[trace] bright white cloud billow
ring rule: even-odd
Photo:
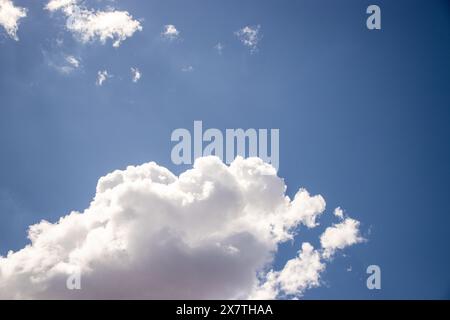
[[[364,239],[360,236],[359,231],[359,221],[349,218],[345,218],[344,222],[339,223],[327,228],[320,238],[321,245],[324,250],[323,254],[325,258],[329,258],[334,254],[337,249],[342,249],[346,247],[363,241]]]
[[[77,4],[78,0],[49,0],[45,8],[50,11],[52,11],[61,10]]]
[[[338,249],[343,249],[347,247],[364,241],[359,232],[359,222],[350,218],[346,218],[343,222],[327,228],[320,238],[321,246],[321,250],[315,250],[310,243],[304,242],[297,258],[289,259],[281,271],[269,271],[260,285],[259,285],[251,296],[252,299],[275,299],[278,297],[292,297],[297,298],[301,296],[305,290],[320,286],[320,274],[325,270],[327,261],[335,254]],[[333,213],[335,214],[341,210],[338,206]]]
[[[13,39],[17,41],[18,39],[17,33],[19,24],[19,20],[27,16],[27,9],[21,7],[15,6],[12,0],[0,0],[0,24],[5,30],[8,35]]]
[[[339,207],[337,207],[336,209],[335,207],[333,214],[340,219],[344,219],[344,214],[343,210]]]
[[[329,260],[323,260],[323,249],[340,248],[355,242],[346,237],[346,242],[334,235],[329,242],[323,242],[324,248],[317,250],[305,242],[298,256],[288,261],[282,270],[265,272],[272,263],[279,244],[293,238],[301,225],[312,228],[318,225],[317,219],[325,211],[325,201],[320,195],[312,196],[304,189],[300,189],[292,200],[285,195],[286,187],[283,180],[277,176],[275,169],[258,158],[243,159],[239,157],[228,167],[215,157],[197,158],[193,168],[177,177],[168,170],[152,162],[115,171],[99,179],[94,199],[83,212],[72,212],[54,223],[44,221],[29,228],[31,244],[0,259],[0,298],[104,298],[277,298],[286,296],[299,297],[308,288],[320,285],[320,275]],[[75,269],[81,272],[81,290],[66,290],[66,279]],[[328,238],[331,231],[326,231],[323,237]]]
[[[81,5],[79,0],[50,0],[47,4],[45,8],[51,12],[58,11],[62,11],[67,18],[66,26],[68,30],[75,34],[77,38],[84,42],[88,42],[97,40],[104,44],[108,39],[112,39],[114,47],[119,47],[121,42],[132,36],[137,31],[141,31],[142,27],[139,21],[133,19],[129,12],[110,9],[106,11],[94,10],[88,9]]]
[[[251,297],[253,299],[261,299],[265,300],[270,299],[275,299],[281,295],[299,297],[307,289],[320,286],[320,273],[325,270],[326,265],[321,260],[320,252],[314,249],[311,244],[306,242],[302,244],[302,248],[297,257],[289,260],[281,271],[271,271],[267,273],[265,282],[259,285]]]

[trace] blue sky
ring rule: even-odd
[[[362,233],[369,241],[347,249],[344,256],[336,257],[322,277],[325,285],[305,292],[305,299],[375,298],[392,299],[450,299],[449,252],[448,248],[450,159],[449,141],[450,133],[450,6],[448,1],[275,1],[92,1],[87,1],[92,8],[103,8],[108,5],[128,12],[141,21],[143,28],[114,48],[111,41],[81,43],[66,29],[63,15],[46,11],[39,1],[14,0],[15,5],[28,8],[27,17],[20,21],[17,42],[2,31],[0,41],[0,254],[20,249],[27,243],[26,232],[28,226],[45,219],[53,222],[70,211],[86,208],[94,195],[97,178],[128,165],[154,161],[176,173],[181,173],[189,167],[174,165],[170,158],[170,133],[177,128],[192,129],[194,120],[202,120],[205,128],[280,128],[280,176],[285,179],[290,196],[300,187],[325,197],[328,211],[339,205],[362,223]],[[302,239],[282,245],[274,264],[279,267],[298,250],[301,241],[306,239],[314,244],[323,227],[302,231]],[[254,54],[241,43],[234,32],[247,25],[260,25],[261,38]],[[366,7],[371,4],[380,5],[383,29],[370,31],[366,27]],[[366,289],[366,266],[378,264],[382,271],[382,290]],[[78,58],[81,66],[66,75],[55,68],[68,54]],[[161,38],[163,26],[172,23],[180,32],[178,39],[170,42]],[[106,70],[113,76],[101,86],[95,84],[98,70]],[[131,82],[130,67],[138,67],[143,77],[136,83]],[[325,214],[321,221],[325,227],[332,217]],[[220,55],[214,47],[220,42],[224,47]],[[182,71],[191,65],[192,71]]]

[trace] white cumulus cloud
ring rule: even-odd
[[[360,222],[351,218],[346,218],[342,222],[327,228],[320,238],[321,245],[324,250],[323,256],[327,258],[331,257],[337,249],[342,249],[348,246],[364,241],[364,240],[360,234],[359,229]]]
[[[142,27],[139,21],[134,19],[129,12],[110,9],[106,11],[88,9],[80,4],[78,0],[50,0],[44,8],[52,12],[57,11],[62,11],[67,18],[66,26],[68,30],[75,34],[77,38],[84,42],[88,42],[97,40],[104,44],[108,39],[112,39],[114,47],[119,47],[121,42],[132,36],[137,31],[141,31]]]
[[[321,250],[315,250],[311,244],[306,242],[302,244],[302,249],[299,253],[298,257],[288,260],[283,269],[279,271],[270,271],[265,275],[265,279],[257,286],[250,298],[255,299],[275,299],[281,297],[289,297],[298,298],[302,296],[305,290],[320,286],[320,275],[325,270],[327,261],[335,254],[337,250],[341,250],[347,247],[365,241],[360,235],[359,227],[360,222],[351,218],[347,218],[342,222],[327,228],[324,233],[320,236]],[[334,210],[333,214],[342,220],[343,218],[343,210],[339,207]]]
[[[17,33],[19,24],[19,20],[27,16],[27,9],[21,7],[15,6],[12,0],[0,0],[0,24],[11,38],[17,41],[18,39]]]
[[[255,299],[261,299],[265,300],[270,299],[275,299],[281,295],[290,296],[297,298],[301,296],[306,289],[320,286],[320,273],[325,270],[326,265],[321,260],[321,256],[319,251],[315,250],[310,243],[306,242],[302,244],[302,248],[297,257],[289,260],[281,271],[271,271],[267,273],[265,282],[258,286],[250,298]]]
[[[77,4],[78,0],[50,0],[47,4],[45,8],[50,11],[54,11],[63,9],[68,8]]]
[[[171,24],[167,25],[165,25],[163,30],[161,34],[162,37],[166,39],[173,40],[178,38],[180,34],[179,30],[177,30],[175,26]]]
[[[334,210],[333,214],[340,219],[344,219],[344,214],[343,210],[339,207],[338,207]]]
[[[257,158],[244,159],[239,157],[228,167],[216,157],[197,158],[193,168],[177,176],[153,162],[112,172],[99,179],[95,196],[88,208],[81,212],[74,211],[53,223],[43,221],[29,228],[30,244],[24,248],[0,258],[0,298],[84,299],[127,298],[169,298],[190,299],[239,298],[300,296],[305,289],[320,285],[320,273],[326,268],[320,252],[307,243],[303,244],[299,255],[288,261],[282,270],[263,273],[272,263],[279,244],[293,238],[301,225],[312,228],[318,225],[317,219],[325,211],[325,200],[319,195],[313,196],[301,188],[292,200],[286,194],[286,186],[274,168]],[[67,290],[66,282],[75,270],[81,274],[81,290]]]
[[[255,25],[257,26],[246,26],[239,30],[235,32],[235,34],[244,45],[250,48],[250,53],[254,53],[258,51],[258,44],[260,41],[262,37],[260,33],[260,25]]]

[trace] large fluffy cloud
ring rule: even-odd
[[[274,298],[286,296],[299,297],[305,289],[320,285],[320,274],[325,268],[324,252],[328,247],[316,250],[308,243],[304,243],[298,256],[288,261],[283,270],[266,272],[271,264],[279,244],[292,238],[300,225],[312,228],[318,226],[318,219],[325,209],[325,201],[320,195],[312,196],[304,189],[300,189],[292,200],[285,195],[286,187],[282,179],[277,176],[275,169],[258,158],[237,159],[228,167],[215,157],[198,158],[192,168],[177,177],[168,170],[152,162],[137,166],[131,166],[122,171],[115,171],[99,179],[94,199],[84,212],[71,212],[56,223],[42,222],[29,228],[29,238],[31,243],[18,252],[9,252],[7,256],[0,258],[0,298],[239,298]],[[75,270],[81,274],[81,290],[67,290],[66,281]],[[339,240],[335,247],[341,248],[356,242],[346,239],[345,243]],[[334,235],[332,241],[341,238]]]
[[[62,11],[67,17],[66,28],[72,32],[83,42],[98,40],[104,43],[111,38],[114,47],[119,47],[121,42],[132,36],[137,31],[141,31],[142,27],[139,21],[135,20],[127,11],[120,11],[111,9],[107,11],[93,10],[88,9],[81,5],[79,0],[51,0],[46,4],[46,9],[52,12],[57,11]]]
[[[0,0],[0,26],[2,26],[10,37],[18,41],[17,33],[19,21],[22,18],[26,17],[28,11],[24,8],[15,6],[12,0]]]

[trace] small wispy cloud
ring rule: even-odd
[[[140,71],[137,67],[131,67],[132,80],[135,84],[136,83],[140,80],[142,75]]]
[[[187,65],[189,66],[183,66],[181,70],[183,72],[192,72],[194,71],[194,67],[191,65]]]
[[[224,45],[220,42],[218,42],[214,47],[214,49],[219,53],[217,54],[222,55],[223,49],[224,49]]]
[[[75,68],[78,68],[80,65],[80,61],[78,59],[71,55],[67,56],[66,55],[66,60],[68,64]]]
[[[258,44],[260,41],[262,37],[260,33],[260,29],[261,29],[260,25],[255,25],[257,26],[246,26],[239,30],[235,32],[235,34],[244,45],[250,48],[250,53],[254,53],[258,51]]]
[[[167,24],[169,25],[165,25],[162,33],[161,34],[162,37],[169,40],[174,40],[178,38],[180,34],[179,30],[173,25],[171,24]]]
[[[98,71],[97,76],[96,84],[99,86],[102,86],[104,82],[108,79],[112,77],[108,72],[107,70],[102,70],[104,71]]]
[[[344,220],[344,214],[343,210],[339,207],[335,208],[335,209],[333,213],[335,216],[342,220],[343,218]]]
[[[59,37],[55,39],[55,45],[58,47],[62,47],[64,43],[64,39],[61,37]]]
[[[54,52],[42,51],[43,56],[48,66],[54,69],[60,73],[64,75],[68,75],[72,73],[83,66],[81,64],[81,59],[73,55],[69,55],[58,52],[56,53]]]

